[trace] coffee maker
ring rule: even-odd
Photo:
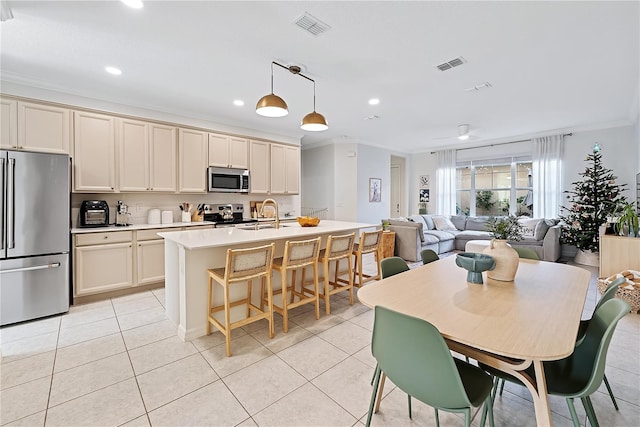
[[[118,226],[129,226],[130,213],[128,211],[128,206],[121,201],[117,202],[116,220],[115,225]]]

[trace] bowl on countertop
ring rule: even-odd
[[[320,222],[320,221],[319,217],[299,216],[301,217],[297,217],[297,220],[299,224],[303,227],[313,227],[317,226]]]
[[[456,254],[456,265],[465,269],[468,271],[467,280],[470,283],[483,284],[482,271],[493,270],[495,267],[495,259],[491,256],[483,254],[470,252],[464,252]]]

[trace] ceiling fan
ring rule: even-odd
[[[452,139],[456,138],[462,141],[479,139],[479,137],[471,134],[470,125],[466,124],[462,124],[457,126],[458,131],[458,135],[431,138],[437,140],[448,139]]]

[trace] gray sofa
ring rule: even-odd
[[[438,254],[455,250],[464,251],[466,243],[471,240],[490,240],[492,237],[486,229],[488,217],[446,216],[425,215],[413,215],[406,218],[394,218],[388,219],[390,230],[395,232],[395,255],[399,256],[408,261],[420,261],[420,252],[424,249],[432,249]],[[561,252],[559,239],[560,235],[560,228],[556,220],[542,219],[532,219],[523,216],[520,221],[526,229],[522,240],[517,242],[510,242],[511,246],[532,248],[539,255],[541,260],[555,262],[560,256]]]

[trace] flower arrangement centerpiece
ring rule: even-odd
[[[621,194],[626,184],[618,185],[612,171],[603,167],[602,162],[602,154],[599,148],[595,147],[593,153],[587,156],[586,161],[590,163],[580,175],[583,179],[572,183],[573,189],[566,191],[569,206],[561,206],[565,215],[560,215],[562,231],[560,239],[561,243],[575,246],[578,250],[576,257],[576,263],[598,266],[599,238],[599,227],[606,223],[608,217],[615,215],[616,210],[626,199]]]

